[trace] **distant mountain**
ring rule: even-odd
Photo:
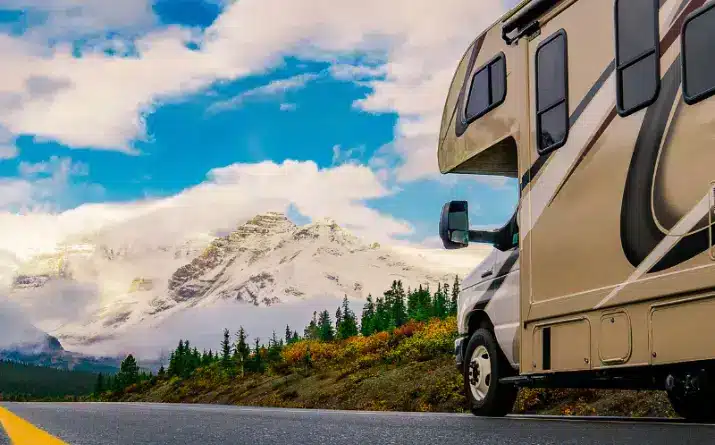
[[[347,295],[352,299],[364,299],[368,293],[379,294],[394,280],[402,280],[405,286],[431,285],[452,280],[474,265],[470,263],[460,268],[451,267],[440,258],[431,258],[430,249],[393,248],[363,241],[328,218],[298,227],[281,213],[270,212],[256,216],[222,236],[197,235],[173,244],[153,243],[130,236],[137,230],[119,229],[77,236],[57,247],[56,251],[37,256],[15,267],[11,296],[17,301],[50,301],[59,293],[58,286],[63,286],[62,294],[67,295],[67,286],[92,286],[98,294],[92,304],[78,309],[76,318],[51,331],[64,343],[87,346],[120,336],[133,326],[158,323],[176,312],[227,301],[258,306],[269,306],[317,297]]]
[[[45,334],[41,341],[34,343],[17,343],[0,348],[0,361],[22,363],[37,366],[47,367],[64,370],[81,371],[96,373],[100,372],[112,374],[118,370],[121,359],[108,357],[102,358],[89,356],[64,350],[59,340],[53,336]]]

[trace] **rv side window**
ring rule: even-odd
[[[682,47],[683,81],[683,90],[684,100],[689,104],[694,104],[715,94],[715,62],[713,58],[715,51],[715,4],[711,4],[703,9],[697,11],[687,18],[683,26],[681,40]]]
[[[465,111],[466,122],[469,123],[481,117],[504,102],[506,95],[506,62],[504,54],[502,52],[476,72],[472,79]]]
[[[658,11],[658,0],[615,0],[616,63],[617,101],[618,114],[625,117],[650,105],[656,100],[660,86]]]
[[[536,50],[536,118],[537,150],[541,155],[563,146],[567,139],[569,130],[568,111],[567,40],[565,30],[560,30],[542,42]]]

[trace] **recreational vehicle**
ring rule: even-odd
[[[464,378],[465,394],[475,415],[501,416],[512,410],[518,387],[573,387],[665,390],[676,412],[688,419],[715,421],[715,252],[712,229],[715,207],[715,0],[534,0],[522,2],[473,41],[459,63],[447,95],[438,142],[438,163],[441,173],[506,176],[519,180],[519,202],[513,217],[498,231],[469,230],[468,201],[447,202],[442,210],[439,232],[446,249],[462,248],[474,242],[493,244],[492,252],[463,282],[459,300],[456,362]]]

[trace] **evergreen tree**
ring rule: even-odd
[[[119,388],[123,389],[130,385],[134,384],[139,382],[139,369],[136,360],[131,353],[120,363],[120,370],[117,374],[117,378],[119,381]]]
[[[253,372],[263,373],[265,368],[262,353],[262,348],[260,344],[260,338],[255,338],[254,350],[251,365],[250,367]]]
[[[234,348],[237,367],[242,374],[244,372],[249,359],[250,353],[250,349],[249,345],[247,341],[247,335],[243,327],[241,326],[238,331],[236,335],[236,342]]]
[[[360,326],[360,331],[363,336],[369,336],[375,332],[375,305],[372,298],[371,293],[368,296],[362,312]]]
[[[375,307],[376,305],[375,314],[373,328],[373,332],[381,332],[387,330],[389,325],[389,321],[390,315],[388,311],[383,297],[377,297]]]
[[[105,387],[104,378],[103,374],[100,372],[97,376],[96,384],[95,385],[94,392],[97,396],[98,395],[104,392]]]
[[[319,335],[319,339],[322,341],[332,341],[334,338],[334,331],[332,323],[329,312],[325,310],[320,314],[318,323]]]
[[[443,295],[445,304],[445,309],[444,313],[442,317],[444,317],[450,315],[451,311],[451,302],[450,285],[447,283],[443,283],[442,288]]]
[[[157,376],[160,379],[164,379],[166,376],[166,372],[164,366],[162,365],[159,370]]]
[[[418,289],[412,290],[408,292],[407,299],[407,313],[408,319],[415,320],[419,319],[419,312],[420,306],[419,302],[420,292],[422,291],[421,286]]]
[[[340,330],[340,326],[343,321],[343,313],[340,306],[339,308],[338,306],[335,316],[336,316],[335,329],[336,333]]]
[[[340,339],[346,339],[358,334],[358,330],[356,316],[349,306],[350,305],[346,294],[343,299],[342,308],[340,308],[342,315],[341,323],[337,327],[337,337]]]
[[[400,279],[399,281],[393,282],[392,299],[391,326],[398,327],[404,325],[407,321],[407,312],[405,304],[405,292]]]
[[[296,342],[300,340],[300,338],[296,330],[293,331],[292,342]]]
[[[292,332],[289,326],[290,325],[286,325],[285,336],[285,342],[286,344],[290,344],[291,343],[293,339],[291,338],[293,337]]]
[[[229,330],[225,328],[223,334],[223,339],[221,343],[221,352],[222,350],[221,359],[221,366],[225,369],[229,369],[231,365],[231,347]]]
[[[320,334],[318,326],[317,314],[318,313],[314,311],[312,320],[311,321],[304,331],[304,338],[312,340],[316,340],[320,338]]]
[[[196,347],[194,347],[190,358],[189,374],[190,374],[201,366],[202,362],[201,357],[201,355]]]
[[[458,297],[460,290],[460,284],[458,276],[456,276],[451,290],[451,296],[450,315],[456,315],[458,310]]]
[[[382,315],[381,326],[381,330],[386,330],[390,331],[396,327],[394,318],[393,316],[396,296],[396,292],[397,282],[393,280],[391,288],[383,293],[383,304],[384,312]]]
[[[275,330],[270,341],[269,339],[269,347],[267,353],[267,358],[268,362],[273,363],[278,363],[281,359],[281,353],[283,346],[282,340],[279,340],[277,336]]]
[[[447,299],[442,287],[441,283],[440,283],[437,290],[434,295],[433,302],[432,315],[436,317],[440,318],[444,317],[447,313]]]

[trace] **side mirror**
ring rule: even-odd
[[[452,201],[447,203],[443,207],[439,227],[439,234],[446,249],[456,249],[468,246],[469,242],[469,232],[468,205],[467,201]]]

